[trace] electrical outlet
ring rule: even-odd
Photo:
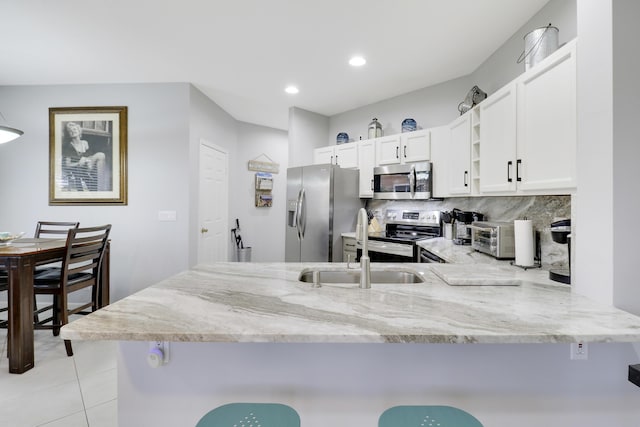
[[[169,342],[157,341],[150,341],[149,344],[149,350],[147,354],[147,362],[152,368],[156,368],[165,365],[169,362]]]
[[[576,343],[570,343],[570,360],[588,360],[588,349],[587,344],[582,342]]]

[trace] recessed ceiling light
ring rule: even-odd
[[[349,61],[349,63],[351,66],[358,67],[362,66],[366,64],[366,61],[364,57],[358,56],[353,56]]]
[[[285,88],[285,92],[289,94],[296,94],[300,91],[299,90],[296,86],[289,86]]]

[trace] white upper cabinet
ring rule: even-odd
[[[318,148],[314,150],[313,163],[316,164],[335,164],[334,160],[335,152],[334,146],[328,146],[326,147]]]
[[[449,196],[449,176],[450,166],[449,154],[451,143],[451,132],[448,125],[430,129],[431,137],[431,151],[432,173],[432,187],[433,197],[442,198]]]
[[[376,148],[375,139],[358,141],[358,158],[359,180],[359,196],[362,198],[372,198],[373,196],[372,184],[373,178],[373,170],[376,165]]]
[[[314,164],[333,164],[338,165],[343,168],[358,168],[358,144],[354,142],[355,143],[349,143],[318,148],[314,150]]]
[[[449,159],[449,193],[452,195],[460,195],[471,194],[471,178],[470,174],[471,166],[471,117],[470,113],[465,113],[449,125],[450,136]]]
[[[576,113],[576,41],[574,40],[547,58],[517,80],[517,153],[521,163],[519,167],[519,188],[523,193],[536,192],[548,192],[548,190],[570,190],[576,188],[576,146],[577,136]]]
[[[378,165],[400,164],[414,162],[425,161],[430,159],[430,133],[429,129],[416,131],[382,137],[376,139],[377,151],[376,155]]]
[[[400,151],[400,135],[392,135],[390,136],[380,137],[376,139],[376,151],[377,165],[399,164],[401,162]]]
[[[402,163],[425,161],[431,159],[431,149],[430,130],[426,129],[427,130],[422,130],[404,133],[400,134],[402,151],[401,154]]]
[[[565,194],[576,188],[576,40],[568,43],[506,86],[493,94],[480,104],[480,194],[486,195],[499,194]]]
[[[516,84],[511,83],[493,94],[479,104],[480,122],[480,193],[490,193],[515,191],[516,187]]]

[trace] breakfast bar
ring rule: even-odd
[[[304,426],[374,425],[383,409],[398,404],[447,404],[468,410],[489,426],[535,426],[535,417],[523,421],[531,411],[552,411],[574,426],[586,420],[615,419],[618,426],[632,426],[640,414],[635,387],[626,381],[626,366],[639,358],[632,343],[640,343],[640,318],[572,293],[569,287],[548,281],[545,270],[522,270],[515,267],[460,265],[445,269],[433,264],[376,264],[372,271],[415,271],[424,281],[419,283],[372,283],[371,289],[359,289],[357,283],[321,283],[319,287],[300,281],[301,274],[315,269],[345,271],[348,264],[312,263],[221,263],[187,270],[65,326],[60,334],[67,340],[120,340],[118,368],[119,426],[134,426],[152,417],[156,425],[195,425],[199,417],[217,405],[235,401],[279,402],[289,404],[300,413]],[[152,341],[170,341],[169,363],[153,370],[145,361]],[[591,355],[588,361],[570,360],[569,343],[588,343]],[[576,399],[571,390],[584,387],[593,391],[590,398]],[[597,402],[598,414],[581,411]],[[449,285],[462,277],[473,278],[462,285]],[[510,362],[515,358],[521,362],[515,371]]]

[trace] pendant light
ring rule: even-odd
[[[17,129],[2,125],[0,125],[0,144],[2,144],[13,140],[23,135],[23,131]],[[0,111],[0,117],[2,117],[3,121],[6,121],[3,114]]]

